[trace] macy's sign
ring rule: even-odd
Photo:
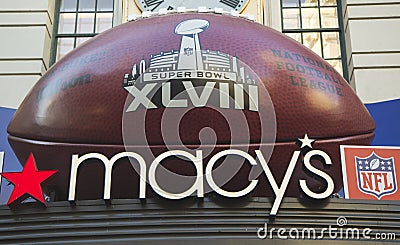
[[[96,159],[101,161],[105,167],[104,193],[102,197],[106,200],[110,199],[113,165],[120,159],[126,157],[135,159],[140,169],[139,173],[140,177],[139,184],[139,198],[143,199],[146,198],[146,180],[148,179],[150,186],[156,193],[165,198],[170,199],[181,199],[192,195],[196,193],[199,198],[204,197],[204,181],[206,181],[213,191],[222,196],[233,198],[241,197],[250,193],[258,185],[258,180],[250,180],[248,186],[241,190],[233,192],[224,189],[217,185],[213,177],[212,172],[214,166],[219,159],[231,155],[235,155],[241,157],[245,160],[253,167],[260,164],[265,175],[272,188],[275,195],[275,199],[269,215],[276,215],[288,186],[288,184],[293,174],[293,171],[300,155],[301,151],[294,151],[282,182],[278,184],[261,151],[255,149],[256,158],[243,151],[235,149],[230,149],[216,153],[209,161],[203,173],[203,158],[202,150],[197,150],[194,155],[186,151],[178,150],[173,150],[165,152],[157,156],[151,163],[147,173],[146,163],[144,159],[140,154],[133,152],[122,152],[115,155],[109,159],[101,153],[89,153],[81,156],[73,155],[72,158],[68,201],[75,201],[75,197],[78,169],[87,159]],[[182,157],[188,160],[193,164],[196,170],[196,176],[193,185],[186,190],[180,193],[170,193],[161,187],[156,177],[156,171],[164,159],[171,156]],[[304,155],[304,167],[314,175],[318,176],[326,181],[326,189],[320,193],[316,193],[310,190],[307,185],[306,180],[300,179],[299,184],[302,191],[308,196],[314,199],[323,199],[328,197],[334,192],[334,181],[328,174],[318,169],[311,165],[310,161],[312,157],[319,157],[323,159],[325,165],[332,165],[331,158],[324,152],[320,150],[311,150]]]

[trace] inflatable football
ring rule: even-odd
[[[307,134],[310,139],[315,139],[311,146],[327,153],[333,161],[329,169],[318,159],[312,159],[313,165],[327,173],[335,182],[335,191],[340,190],[342,181],[339,145],[369,145],[373,138],[375,125],[367,110],[348,84],[327,62],[305,47],[275,30],[242,18],[210,13],[182,13],[157,16],[141,19],[120,25],[91,39],[58,61],[37,83],[26,97],[8,127],[9,141],[20,161],[24,163],[32,151],[39,169],[55,169],[60,171],[47,188],[55,192],[56,200],[67,200],[71,176],[72,157],[98,152],[110,159],[120,152],[134,152],[144,157],[148,169],[154,158],[167,151],[180,150],[195,155],[197,150],[202,150],[203,171],[212,157],[226,149],[239,149],[255,158],[255,150],[261,150],[278,184],[282,181],[294,152],[302,150],[297,140]],[[236,169],[225,182],[218,183],[227,191],[238,191],[248,186],[253,177],[260,181],[250,196],[272,196],[273,192],[265,175],[261,173],[252,176],[252,165],[234,157],[223,165],[221,157],[214,168],[224,172]],[[139,177],[136,159],[119,158],[112,170],[111,198],[139,198]],[[98,199],[103,197],[105,173],[105,166],[97,159],[89,159],[78,167],[76,193],[78,199]],[[326,184],[324,180],[306,171],[300,156],[287,190],[286,196],[302,196],[298,179],[305,179],[309,188],[317,193],[325,189]],[[184,158],[171,156],[164,159],[162,164],[170,176],[196,176],[196,168]],[[147,196],[160,196],[147,185]],[[192,185],[190,181],[183,185],[180,193]],[[210,189],[204,180],[205,192]],[[164,185],[160,177],[158,185]]]

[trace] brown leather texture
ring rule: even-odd
[[[173,33],[177,24],[186,19],[201,19],[208,20],[210,25],[207,30],[199,34],[202,50],[217,50],[231,55],[235,55],[256,73],[269,93],[276,113],[277,129],[277,141],[292,141],[308,133],[310,137],[326,139],[363,134],[373,132],[375,125],[367,110],[344,79],[322,59],[304,46],[278,32],[264,26],[240,18],[213,14],[180,14],[154,17],[126,23],[97,36],[71,52],[56,64],[38,81],[19,108],[9,126],[8,131],[10,135],[28,139],[67,143],[122,144],[122,119],[124,104],[129,94],[122,88],[124,73],[130,73],[133,64],[139,64],[142,58],[147,60],[152,55],[179,49],[181,36]],[[218,116],[218,111],[207,108],[194,108],[193,112],[185,114],[181,122],[180,136],[184,144],[199,144],[198,130],[206,126],[215,130],[219,143],[230,143],[228,122]],[[147,142],[130,142],[134,144],[163,144],[160,123],[164,108],[147,110],[146,125]],[[257,112],[243,111],[249,123],[251,142],[262,142]],[[330,70],[319,68],[314,61],[319,61]],[[319,70],[324,78],[319,78],[315,70]],[[279,50],[281,58],[271,50]],[[318,82],[322,82],[323,89],[318,88]],[[78,77],[82,83],[73,83]],[[260,96],[260,108],[264,105]],[[174,108],[178,113],[184,109]],[[325,79],[326,74],[333,79]],[[329,92],[326,87],[330,88],[334,93]],[[289,76],[295,77],[293,82]]]
[[[59,169],[58,177],[53,179],[52,188],[57,191],[58,200],[65,200],[67,196],[72,154],[83,154],[91,152],[99,152],[109,157],[119,152],[129,150],[140,152],[146,146],[155,156],[169,149],[196,148],[201,142],[204,149],[210,148],[213,154],[225,149],[247,147],[246,152],[254,156],[254,150],[259,149],[262,144],[272,144],[274,129],[262,135],[263,128],[272,125],[261,125],[259,116],[276,117],[276,144],[269,164],[279,184],[285,173],[293,152],[300,149],[294,142],[307,133],[310,138],[317,139],[313,148],[326,151],[332,159],[333,164],[327,171],[335,181],[335,191],[341,188],[341,170],[339,146],[343,144],[369,145],[373,139],[375,124],[367,110],[348,84],[330,65],[317,55],[297,42],[276,31],[256,23],[241,18],[207,13],[199,14],[189,13],[153,17],[126,23],[96,36],[61,59],[41,78],[26,97],[8,127],[9,141],[20,161],[24,163],[30,152],[35,155],[39,169]],[[148,60],[153,55],[180,49],[181,36],[174,33],[175,28],[182,20],[201,19],[209,21],[209,29],[199,34],[202,50],[212,50],[235,56],[254,71],[260,80],[259,91],[264,86],[271,99],[273,108],[268,104],[267,94],[259,93],[259,108],[266,113],[261,116],[258,112],[247,110],[222,109],[224,113],[234,118],[237,113],[244,115],[250,132],[237,130],[233,141],[229,126],[232,122],[223,117],[220,109],[215,107],[179,108],[170,109],[178,116],[183,115],[179,124],[179,134],[181,142],[163,142],[161,124],[165,108],[145,110],[145,118],[141,117],[143,108],[130,112],[131,120],[129,124],[132,136],[124,143],[122,125],[126,101],[130,99],[128,93],[122,86],[124,74],[130,73],[134,64],[139,64],[142,59]],[[80,169],[77,190],[78,199],[90,199],[101,198],[104,174],[94,160]],[[130,164],[126,159],[113,170],[112,198],[128,198],[137,197],[137,177]],[[300,158],[288,189],[288,196],[299,196],[298,180],[304,177],[312,190],[322,191],[325,183],[305,173]],[[249,164],[245,164],[240,173],[224,186],[229,190],[238,190],[248,185]],[[176,159],[162,164],[181,174],[193,174],[193,166]],[[272,190],[265,177],[261,174],[260,181],[253,195],[258,196],[272,196]],[[206,127],[212,128],[216,136],[216,143],[200,141],[199,132]],[[135,137],[136,130],[145,131],[146,141]],[[320,163],[315,162],[318,168],[324,168]]]

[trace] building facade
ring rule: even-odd
[[[271,1],[251,0],[240,10],[244,14],[253,15],[258,22],[282,32],[304,44],[331,63],[349,82],[364,103],[373,103],[400,98],[398,78],[400,74],[400,45],[398,41],[400,22],[400,1],[392,0],[318,0],[275,0]],[[141,14],[140,5],[134,1],[118,0],[79,1],[75,0],[51,0],[21,1],[0,1],[1,30],[0,79],[1,91],[8,91],[0,96],[0,105],[4,107],[16,108],[35,82],[48,70],[51,65],[68,52],[96,34],[127,21],[130,17]]]
[[[315,207],[300,198],[283,198],[280,217],[268,217],[266,212],[274,207],[276,202],[264,197],[246,197],[235,203],[212,193],[203,199],[188,198],[177,204],[167,200],[119,199],[89,200],[71,199],[53,202],[52,191],[46,193],[47,209],[38,202],[25,203],[14,209],[5,206],[14,187],[0,177],[0,237],[4,244],[24,244],[95,243],[124,244],[134,242],[153,244],[157,242],[165,244],[185,244],[190,240],[203,243],[205,239],[220,239],[213,244],[257,244],[266,243],[256,235],[265,224],[276,230],[291,225],[300,229],[317,229],[320,233],[332,225],[386,232],[398,236],[400,232],[397,214],[399,210],[398,201],[325,198]],[[232,15],[241,15],[283,33],[308,47],[327,61],[345,78],[370,111],[377,125],[375,145],[400,145],[399,136],[400,85],[397,79],[400,74],[400,0],[226,0],[216,1],[208,0],[202,2],[211,5],[215,12],[227,11]],[[0,98],[0,164],[6,161],[14,163],[6,167],[0,166],[0,174],[21,171],[21,166],[8,144],[6,128],[14,113],[32,87],[55,63],[77,47],[96,35],[140,16],[149,16],[151,11],[163,13],[167,10],[185,11],[172,0],[22,0],[12,1],[0,0]],[[196,31],[175,29],[175,34],[181,35],[181,49],[158,51],[149,57],[141,57],[121,79],[122,86],[127,90],[139,76],[144,84],[147,78],[159,81],[169,72],[181,69],[208,72],[227,74],[226,80],[237,78],[238,87],[248,86],[250,91],[256,91],[257,83],[236,56],[232,56],[219,50],[201,49],[199,38],[195,35],[208,28],[207,23],[199,23]],[[320,241],[292,239],[291,244],[320,244]],[[204,10],[191,1],[183,1],[191,9]],[[321,233],[320,239],[337,240],[326,233]],[[345,217],[354,223],[339,224],[339,219]],[[364,240],[359,244],[376,244],[375,240]],[[183,54],[190,54],[193,60],[185,62]],[[81,83],[90,81],[89,77],[79,77]],[[287,244],[285,238],[275,244]],[[259,107],[250,103],[249,110]],[[347,241],[334,241],[339,244],[347,244]],[[191,31],[192,39],[184,35]],[[303,139],[311,144],[306,134]],[[229,87],[222,85],[225,89],[229,95]]]

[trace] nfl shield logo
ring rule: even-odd
[[[184,54],[188,56],[192,55],[193,53],[193,48],[187,47],[188,48],[184,48]]]
[[[373,152],[371,155],[365,158],[361,158],[355,155],[355,160],[357,176],[357,181],[359,190],[367,194],[372,195],[379,199],[385,195],[389,195],[397,191],[396,175],[395,170],[393,157],[389,158],[383,158]]]

